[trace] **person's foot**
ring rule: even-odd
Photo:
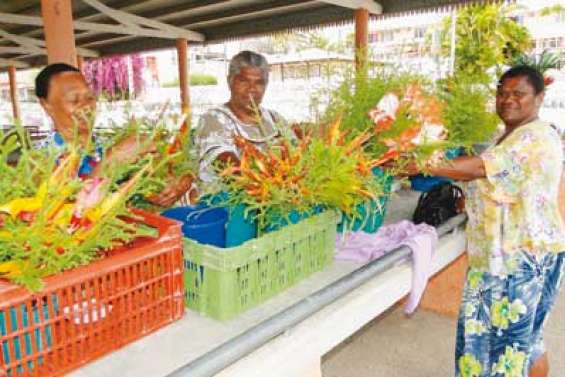
[[[532,366],[529,371],[529,377],[548,377],[549,375],[549,364],[547,356],[547,353],[544,353],[538,358]]]

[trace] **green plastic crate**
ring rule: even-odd
[[[220,320],[228,320],[248,309],[254,307],[301,280],[331,264],[335,249],[337,215],[331,211],[327,211],[252,240],[233,248],[219,248],[209,245],[200,244],[193,240],[184,238],[184,251],[186,299],[186,306],[207,316]]]

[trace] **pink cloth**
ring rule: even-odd
[[[354,232],[345,235],[337,234],[337,252],[334,259],[361,262],[367,262],[381,257],[387,253],[402,246],[406,246],[411,249],[413,262],[412,287],[409,298],[404,310],[407,314],[413,313],[418,305],[425,289],[429,277],[431,261],[437,245],[438,239],[437,233],[435,228],[424,223],[417,225],[409,221],[405,220],[398,223],[381,227],[377,233]]]

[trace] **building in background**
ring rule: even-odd
[[[559,70],[565,69],[565,8],[559,12],[554,12],[546,15],[542,15],[540,10],[527,10],[517,16],[517,21],[521,23],[529,29],[534,41],[534,52],[539,55],[545,50],[560,55]]]
[[[353,67],[354,61],[353,56],[342,54],[336,52],[313,48],[286,54],[268,55],[266,56],[270,69],[270,81],[273,82],[289,80],[323,80],[329,78],[332,73],[338,71]]]
[[[442,21],[445,17],[449,17],[452,13],[434,13],[404,16],[396,18],[372,20],[370,25],[369,40],[370,51],[375,59],[379,61],[394,63],[404,69],[432,75],[440,73],[444,74],[448,65],[445,58],[438,58],[439,47],[438,36]],[[534,42],[533,52],[538,55],[545,51],[561,56],[559,66],[561,70],[565,69],[565,9],[544,14],[547,7],[558,4],[558,2],[537,2],[519,1],[517,9],[513,13],[514,20],[528,28]]]

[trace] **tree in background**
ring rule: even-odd
[[[456,36],[455,53],[455,75],[461,74],[470,77],[474,77],[477,81],[487,84],[492,80],[487,71],[493,67],[499,71],[503,65],[508,65],[520,55],[529,50],[532,45],[531,37],[527,29],[515,21],[511,16],[511,12],[517,8],[508,5],[492,4],[488,5],[475,5],[466,7],[458,11],[457,15],[455,32]],[[449,56],[451,43],[451,17],[447,17],[443,22],[440,36],[442,55]]]
[[[541,16],[548,16],[550,15],[564,13],[565,11],[565,6],[558,4],[555,5],[542,8],[541,12],[540,13]]]
[[[144,88],[143,76],[144,60],[139,54],[128,55],[89,60],[84,65],[83,72],[87,81],[97,96],[102,96],[110,100],[130,99],[142,92]],[[131,59],[132,77],[133,82],[132,85],[134,93],[130,93],[130,76],[128,73],[128,60]]]

